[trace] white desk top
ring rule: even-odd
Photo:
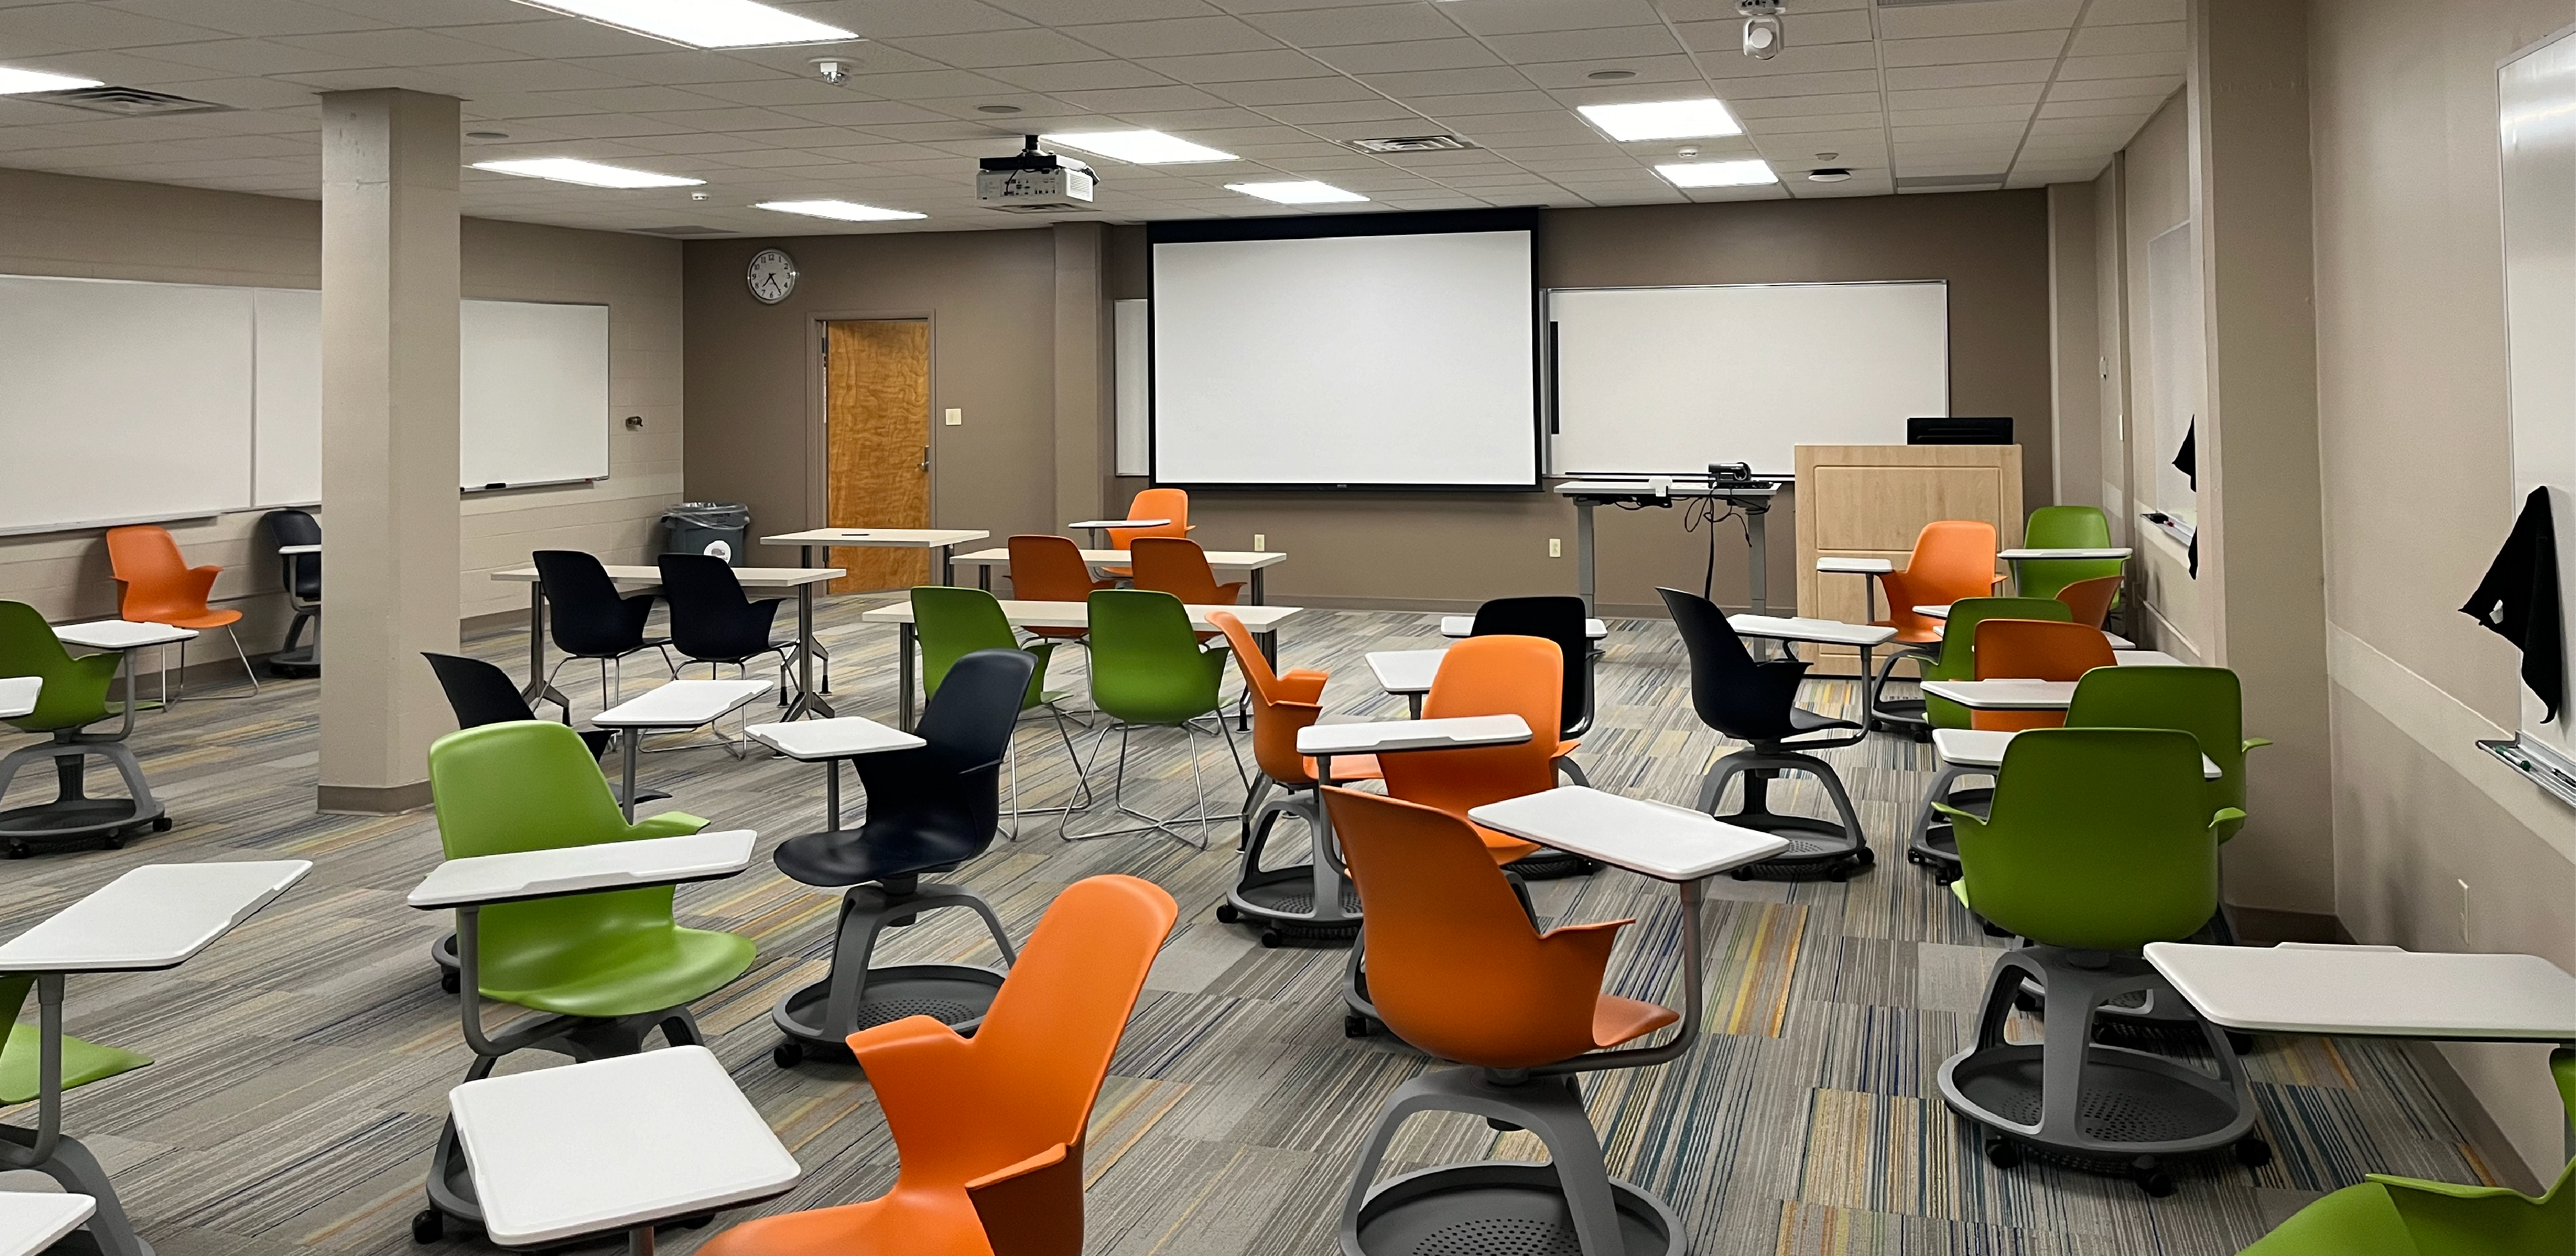
[[[1914,613],[1931,618],[1944,620],[1948,618],[1952,608],[1951,604],[1938,604],[1936,605],[1916,605],[1911,608]],[[2104,630],[2104,637],[2116,651],[2131,650],[2135,644],[2118,634]]]
[[[642,695],[595,715],[592,724],[602,728],[666,729],[695,728],[714,721],[770,691],[773,681],[762,680],[671,680]]]
[[[1093,530],[1115,528],[1147,528],[1167,526],[1173,522],[1167,518],[1135,518],[1131,519],[1098,519],[1072,522],[1065,525],[1068,529]]]
[[[0,1256],[35,1256],[88,1220],[95,1210],[95,1198],[85,1194],[21,1191],[0,1191]]]
[[[1946,764],[1982,768],[2000,768],[2009,741],[2018,734],[2014,731],[1938,728],[1932,731],[1936,755]],[[2219,766],[2204,753],[2202,763],[2205,779],[2218,780],[2223,774]]]
[[[322,545],[317,544],[304,544],[286,545],[277,547],[276,552],[283,556],[292,556],[308,554],[320,554],[323,549]]]
[[[1502,715],[1310,725],[1298,732],[1297,752],[1311,756],[1337,756],[1519,744],[1531,740],[1531,729],[1519,715]]]
[[[1203,551],[1211,569],[1231,571],[1246,571],[1269,567],[1288,560],[1285,552],[1261,551]],[[955,556],[955,565],[1009,567],[1008,548],[992,548]],[[1128,551],[1116,549],[1084,549],[1079,551],[1084,562],[1090,566],[1128,565],[1133,561]]]
[[[754,830],[727,831],[506,853],[444,861],[407,896],[408,905],[424,910],[537,898],[646,885],[675,884],[734,876],[748,866],[756,837]]]
[[[744,588],[787,588],[824,583],[848,574],[842,568],[784,568],[736,567],[733,574]],[[658,566],[608,565],[604,569],[614,583],[638,589],[660,585],[661,577]],[[494,581],[534,583],[541,579],[536,567],[529,566],[492,572]]]
[[[1877,646],[1897,635],[1895,628],[1810,618],[1765,616],[1738,614],[1729,617],[1729,623],[1739,635],[1758,638],[1859,646]]]
[[[1470,615],[1451,615],[1441,617],[1438,627],[1442,636],[1454,638],[1465,638],[1472,635],[1474,617]],[[1606,624],[1600,618],[1587,618],[1585,631],[1588,638],[1595,640],[1605,639],[1607,634]]]
[[[39,701],[43,682],[40,677],[0,677],[0,718],[14,718],[27,715],[33,712]]]
[[[1504,833],[1669,882],[1694,881],[1728,869],[1769,859],[1789,849],[1791,843],[1778,836],[1723,823],[1706,814],[1665,804],[1613,795],[1582,786],[1565,786],[1474,808],[1468,814],[1475,822]]]
[[[1860,558],[1827,556],[1816,559],[1816,570],[1823,573],[1880,574],[1890,573],[1895,569],[1891,560],[1880,558]]]
[[[2115,664],[2122,666],[2161,666],[2174,667],[2185,666],[2181,660],[2161,651],[2122,649],[2114,648]]]
[[[1371,652],[1365,658],[1382,690],[1391,694],[1426,694],[1433,685],[1439,667],[1448,652],[1444,649]]]
[[[859,716],[753,725],[745,729],[749,736],[784,756],[806,762],[825,761],[873,753],[922,747],[928,743],[922,738]]]
[[[467,1082],[450,1091],[450,1106],[492,1242],[514,1248],[638,1226],[775,1196],[795,1186],[802,1169],[706,1047],[681,1046]]]
[[[2261,1032],[2493,1040],[2576,1041],[2576,980],[2542,957],[2515,954],[2416,953],[2394,948],[2287,943],[2265,949],[2158,942],[2145,947],[2145,957],[2206,1018],[2228,1028]]]
[[[1952,604],[1917,604],[1910,608],[1913,613],[1931,618],[1946,620],[1949,616],[1952,608]]]
[[[145,971],[175,967],[196,955],[300,880],[314,866],[307,860],[145,865],[131,870],[0,947],[0,972]]]
[[[867,547],[897,547],[932,548],[981,540],[992,535],[986,530],[877,528],[822,528],[759,538],[762,544]]]
[[[2091,547],[2043,548],[2018,548],[1999,551],[1998,558],[2006,560],[2101,559],[2125,559],[2133,555],[2131,547]]]
[[[1923,683],[1922,692],[1951,701],[1973,710],[2063,710],[2071,705],[2077,682],[2027,679],[1994,679],[1979,681],[1931,681]]]
[[[111,619],[54,626],[55,635],[64,643],[105,650],[123,650],[186,641],[199,635],[198,631],[161,624]]]
[[[1661,496],[1672,498],[1750,498],[1775,496],[1781,489],[1781,485],[1769,482],[1734,486],[1713,486],[1703,477],[1672,477],[1662,486]],[[1575,480],[1557,484],[1552,491],[1565,496],[1614,496],[1653,499],[1659,486],[1645,479],[1626,480]]]
[[[1048,628],[1083,628],[1088,626],[1088,603],[1003,600],[999,603],[1008,623],[1015,627]],[[1251,632],[1265,632],[1297,614],[1301,608],[1270,605],[1207,606],[1186,605],[1193,627],[1201,631],[1215,631],[1205,617],[1210,610],[1233,613]],[[915,615],[908,599],[865,612],[860,619],[868,623],[912,623]]]

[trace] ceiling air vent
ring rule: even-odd
[[[738,234],[737,229],[720,228],[702,225],[676,225],[672,226],[635,228],[636,232],[671,237],[694,237]]]
[[[2003,173],[1987,174],[1903,176],[1896,177],[1895,186],[1898,191],[1976,191],[2001,189],[2007,177]]]
[[[101,86],[61,91],[29,93],[20,98],[47,102],[120,116],[151,116],[229,110],[229,106],[149,90],[117,86]]]
[[[1476,148],[1471,142],[1452,134],[1356,139],[1347,141],[1351,147],[1371,153],[1398,153],[1461,150]]]

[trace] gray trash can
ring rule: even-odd
[[[664,535],[663,553],[703,554],[720,545],[721,549],[713,549],[737,567],[744,562],[751,513],[747,506],[737,503],[703,502],[683,502],[665,510],[661,518]]]

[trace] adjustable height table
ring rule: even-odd
[[[1767,556],[1764,521],[1780,486],[1767,480],[1734,485],[1713,484],[1704,476],[1673,480],[1575,480],[1557,484],[1553,491],[1572,500],[1577,510],[1578,588],[1588,613],[1596,607],[1595,533],[1594,510],[1601,504],[1668,507],[1678,499],[1705,498],[1725,502],[1742,513],[1748,546],[1749,608],[1756,615],[1767,613]]]
[[[952,556],[955,545],[986,539],[991,534],[987,531],[958,529],[848,528],[829,527],[759,538],[764,545],[799,545],[801,568],[829,567],[832,547],[929,549],[937,552],[939,584],[954,585]]]

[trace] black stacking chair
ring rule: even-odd
[[[273,675],[306,676],[319,675],[318,625],[315,644],[300,644],[301,635],[318,617],[321,607],[321,554],[280,555],[282,582],[293,616],[281,646],[266,662]],[[299,509],[280,509],[267,512],[262,519],[276,547],[321,544],[321,526],[309,512]]]
[[[1474,615],[1470,636],[1517,635],[1537,637],[1556,642],[1564,659],[1560,737],[1577,737],[1589,729],[1594,719],[1594,660],[1597,652],[1585,628],[1589,617],[1580,597],[1552,595],[1493,599],[1482,604]]]
[[[563,665],[577,658],[599,661],[605,708],[622,701],[622,658],[649,649],[663,649],[671,640],[644,635],[655,597],[652,593],[621,596],[597,556],[578,551],[536,551],[533,556],[548,604],[551,634],[556,647],[566,656],[546,678],[549,686]],[[665,666],[676,676],[665,653]]]
[[[787,661],[795,641],[773,642],[770,635],[783,599],[749,600],[732,568],[725,560],[710,555],[666,554],[659,557],[664,596],[670,604],[671,645],[688,661],[708,663],[712,674],[717,664],[746,665],[749,659],[765,653],[778,654],[780,670],[779,700],[783,706],[789,699],[786,673]]]
[[[873,944],[884,926],[911,924],[924,910],[965,907],[981,915],[1006,964],[1016,961],[1014,947],[987,901],[965,887],[924,881],[924,876],[951,871],[984,852],[994,839],[1001,814],[1000,775],[1037,661],[1022,649],[988,649],[968,653],[954,663],[932,695],[916,732],[927,744],[918,748],[853,756],[867,799],[866,821],[858,831],[836,829],[789,838],[773,855],[779,870],[805,885],[846,888],[828,977],[781,997],[772,1018],[786,1036],[772,1057],[780,1067],[792,1067],[812,1051],[844,1058],[849,1033],[909,1015],[929,1015],[967,1033],[980,1023],[1005,973],[952,963],[870,967]]]
[[[1711,729],[1752,744],[1718,760],[1704,777],[1696,808],[1714,815],[1727,783],[1740,773],[1746,779],[1743,809],[1716,819],[1789,839],[1791,850],[1769,861],[1737,870],[1739,880],[1756,875],[1822,875],[1837,882],[1875,862],[1856,812],[1833,767],[1807,751],[1854,745],[1867,734],[1858,724],[1798,707],[1795,700],[1808,663],[1791,656],[1756,662],[1722,611],[1704,597],[1670,588],[1658,588],[1690,656],[1693,705],[1698,716]],[[1815,775],[1835,807],[1840,821],[1774,813],[1767,805],[1767,786],[1785,770]]]

